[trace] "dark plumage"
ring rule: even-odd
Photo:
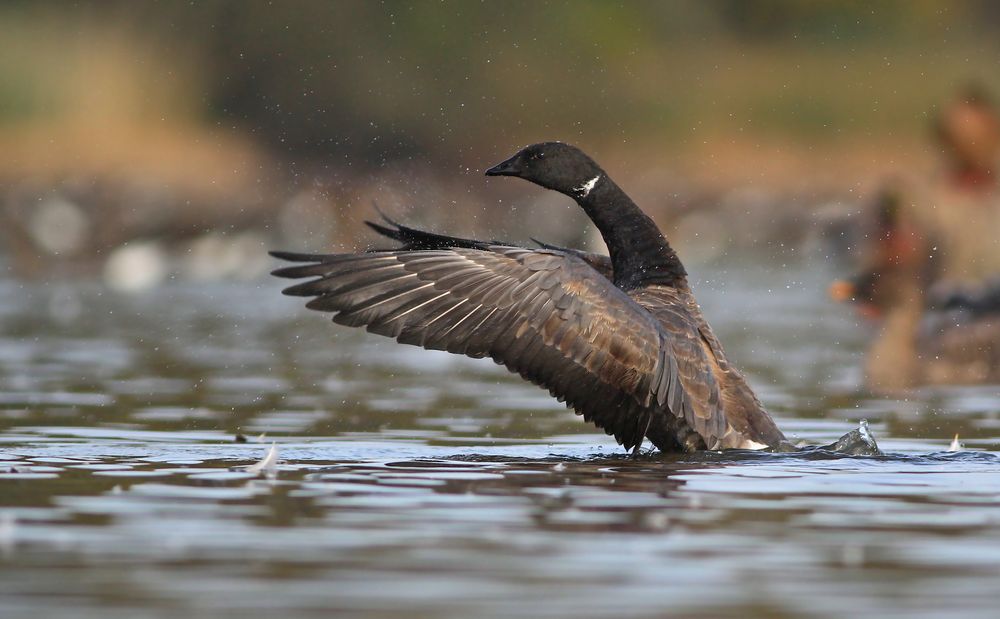
[[[663,451],[779,446],[785,439],[743,378],[729,363],[689,289],[683,266],[652,220],[583,152],[566,144],[555,142],[531,145],[485,173],[492,176],[517,176],[572,197],[587,213],[605,238],[610,257],[545,245],[536,249],[432,234],[393,223],[368,225],[403,244],[403,249],[355,254],[307,255],[274,251],[275,257],[302,264],[275,270],[275,276],[313,279],[286,289],[285,294],[312,297],[306,307],[334,313],[333,321],[395,338],[400,342],[476,357],[489,357],[551,393],[610,434],[627,449],[638,448],[646,437]]]

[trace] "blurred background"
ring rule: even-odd
[[[887,179],[934,174],[940,162],[930,126],[939,107],[969,83],[1000,92],[1000,7],[986,0],[923,2],[681,0],[676,2],[295,2],[37,2],[10,0],[0,6],[0,221],[4,272],[20,278],[98,276],[119,289],[141,289],[174,276],[201,279],[256,276],[269,267],[264,248],[358,248],[376,242],[360,223],[373,215],[373,202],[405,222],[461,234],[518,240],[533,235],[559,243],[588,244],[585,219],[567,201],[516,181],[482,179],[482,170],[530,142],[559,138],[585,148],[664,226],[688,262],[724,259],[732,249],[783,257],[794,247],[818,248],[823,257],[840,253],[849,225]]]

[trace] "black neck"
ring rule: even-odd
[[[647,215],[606,175],[602,176],[586,195],[573,196],[596,225],[608,247],[613,269],[615,285],[625,290],[656,284],[675,286],[686,285],[686,272],[676,253],[670,246],[651,218]]]

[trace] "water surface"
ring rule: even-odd
[[[878,458],[734,453],[677,456],[648,453],[636,459],[543,393],[492,363],[432,353],[337,327],[278,293],[281,283],[173,284],[135,297],[113,294],[93,284],[29,285],[0,280],[0,616],[5,617],[518,617],[688,617],[995,616],[1000,599],[1000,396],[996,387],[926,390],[901,400],[872,397],[860,389],[859,355],[869,335],[845,309],[827,304],[822,292],[830,275],[818,269],[776,266],[702,272],[696,291],[714,328],[787,434],[809,443],[831,442],[866,417],[887,455]],[[263,458],[273,442],[281,455],[275,479],[253,475],[245,467]],[[946,452],[954,434],[959,432],[966,451]]]

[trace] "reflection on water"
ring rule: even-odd
[[[866,417],[888,456],[873,458],[757,454],[647,455],[634,459],[544,394],[491,363],[431,353],[334,327],[277,293],[280,282],[204,287],[174,285],[140,297],[118,296],[85,284],[59,287],[0,283],[0,617],[502,617],[817,616],[995,616],[1000,556],[1000,397],[996,388],[928,390],[902,401],[871,398],[859,390],[858,356],[866,335],[843,310],[823,301],[824,273],[784,269],[711,273],[697,290],[713,325],[787,433],[808,442],[831,442]],[[259,479],[244,469],[264,456],[273,440],[281,453],[276,480]],[[956,431],[971,452],[945,453]]]

